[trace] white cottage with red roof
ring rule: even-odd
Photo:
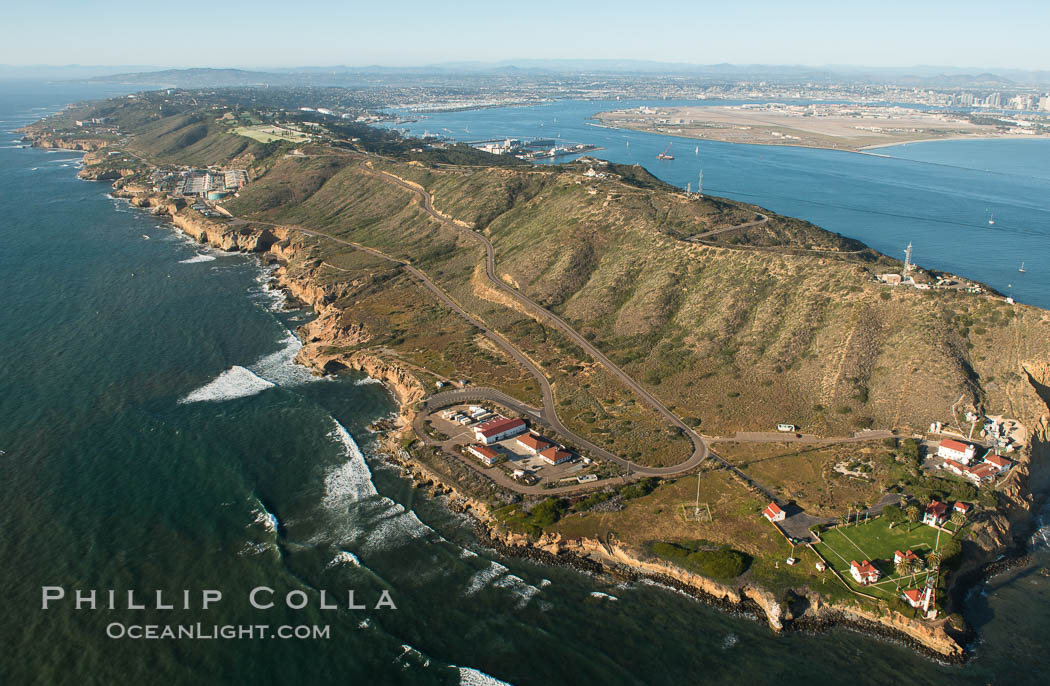
[[[925,597],[928,590],[911,589],[906,591],[902,594],[902,598],[913,608],[917,608],[923,605],[925,601]]]
[[[918,555],[912,550],[910,549],[902,553],[900,550],[895,551],[894,556],[894,565],[898,565],[903,560],[912,563],[921,561]]]
[[[775,522],[782,521],[786,518],[786,514],[775,502],[771,502],[763,511],[763,516],[771,522]]]
[[[859,563],[854,559],[851,563],[850,573],[856,581],[862,585],[867,585],[871,583],[877,582],[881,574],[867,559]]]
[[[948,507],[946,503],[938,501],[933,501],[926,507],[923,518],[923,523],[932,526],[938,527],[943,525],[948,518]]]

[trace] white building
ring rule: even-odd
[[[954,460],[963,464],[968,464],[974,458],[976,449],[973,445],[950,439],[946,439],[939,442],[937,455],[942,458]]]

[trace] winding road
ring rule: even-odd
[[[638,473],[665,475],[694,469],[710,454],[705,440],[687,425],[682,420],[559,316],[496,277],[494,246],[488,238],[447,218],[433,207],[432,197],[427,191],[394,175],[373,169],[364,161],[358,166],[366,172],[395,184],[415,194],[420,200],[424,211],[440,223],[472,237],[484,246],[486,253],[485,275],[490,283],[515,299],[530,311],[559,330],[669,422],[680,430],[693,444],[693,453],[686,461],[674,466],[657,468],[643,467],[599,448],[568,430],[557,416],[549,383],[538,367],[507,341],[456,306],[456,311],[480,328],[516,359],[525,362],[526,367],[541,383],[543,394],[544,416],[554,429],[573,438],[581,445]],[[427,278],[420,271],[408,266],[409,271],[422,280]],[[431,290],[440,291],[428,280],[424,281]]]

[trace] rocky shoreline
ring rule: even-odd
[[[310,269],[291,271],[289,264],[305,262],[306,236],[290,228],[257,226],[247,222],[214,221],[188,208],[181,202],[115,179],[112,195],[127,199],[130,204],[170,218],[174,226],[201,243],[229,251],[254,253],[267,263],[276,264],[275,283],[293,298],[311,307],[318,316],[298,330],[304,346],[295,360],[321,374],[351,368],[383,382],[397,399],[400,409],[396,428],[381,437],[385,449],[415,483],[428,489],[432,495],[448,495],[450,509],[469,513],[477,520],[476,531],[479,541],[504,556],[529,559],[540,563],[572,567],[585,573],[602,574],[629,581],[647,580],[671,588],[722,610],[763,620],[776,632],[791,631],[821,632],[839,626],[903,644],[933,659],[952,664],[969,659],[961,639],[973,638],[969,633],[957,638],[946,632],[943,621],[934,626],[898,615],[876,616],[856,609],[823,604],[817,597],[807,598],[806,608],[797,617],[762,588],[726,586],[661,563],[640,559],[621,547],[589,539],[563,540],[559,537],[544,537],[535,541],[521,535],[502,533],[487,504],[462,493],[400,447],[401,440],[410,434],[415,404],[426,395],[422,384],[408,369],[369,351],[342,352],[338,350],[367,340],[367,333],[354,326],[342,323],[342,311],[334,306],[342,293],[317,285]],[[964,592],[983,579],[1006,569],[1022,557],[1012,556],[963,573],[953,582],[953,594]],[[87,155],[81,178],[111,181],[112,175],[93,175]],[[40,147],[51,147],[44,140],[32,142]]]

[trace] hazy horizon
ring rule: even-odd
[[[0,49],[0,65],[7,67],[156,65],[160,68],[228,67],[255,70],[325,66],[427,67],[452,62],[495,62],[546,59],[623,59],[703,65],[715,64],[812,66],[845,65],[891,69],[922,66],[986,64],[979,69],[1050,70],[1050,54],[1043,46],[1050,21],[1050,4],[1026,0],[1008,0],[989,11],[987,4],[964,0],[917,3],[887,0],[878,6],[844,7],[828,0],[812,0],[791,4],[761,0],[723,5],[683,2],[644,7],[617,0],[602,5],[541,1],[514,7],[499,7],[476,0],[463,0],[453,8],[411,0],[393,5],[376,6],[325,0],[295,6],[264,0],[245,6],[185,0],[174,15],[170,8],[137,7],[133,12],[99,11],[98,6],[65,0],[50,3],[51,18],[43,22],[39,9],[24,4],[4,12],[9,31]],[[46,45],[48,59],[41,60],[41,45]]]

